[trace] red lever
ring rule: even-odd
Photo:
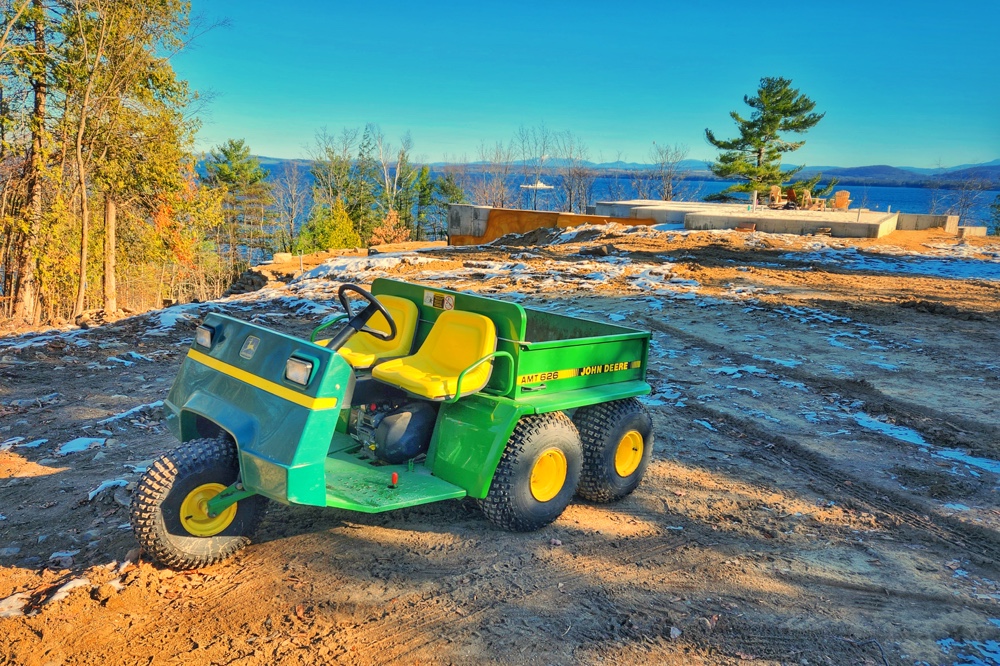
[[[397,472],[393,472],[391,478],[391,487],[395,488],[397,486],[398,480],[398,474]]]

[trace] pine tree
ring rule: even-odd
[[[354,248],[361,247],[362,243],[346,210],[340,199],[336,199],[331,207],[324,205],[315,205],[309,219],[303,226],[297,239],[296,250],[304,253],[343,248]]]
[[[714,195],[710,195],[706,200],[731,200],[737,198],[730,195],[739,192],[766,191],[771,185],[779,185],[790,180],[802,167],[782,171],[781,164],[782,155],[800,148],[805,141],[789,141],[784,138],[787,134],[802,134],[814,126],[826,115],[813,113],[816,103],[791,86],[791,81],[783,78],[763,77],[755,97],[744,96],[744,102],[753,110],[749,118],[745,118],[736,111],[729,113],[738,126],[739,137],[727,140],[719,139],[712,130],[706,128],[706,138],[711,144],[722,151],[717,160],[709,166],[717,177],[742,181]],[[818,176],[799,186],[811,190],[819,180]]]
[[[225,247],[230,268],[235,273],[241,272],[244,262],[249,262],[255,257],[254,250],[263,251],[269,248],[269,237],[270,207],[272,200],[272,184],[267,180],[268,172],[252,154],[249,146],[241,139],[230,139],[211,151],[205,166],[210,184],[225,188],[225,228],[219,230],[217,240],[219,247]]]

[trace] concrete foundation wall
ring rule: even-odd
[[[901,213],[898,215],[897,230],[923,230],[931,228],[942,228],[949,233],[957,233],[959,221],[959,216],[953,215],[943,215],[913,214]]]
[[[670,209],[659,207],[640,207],[631,208],[630,217],[639,220],[652,220],[659,224],[683,224],[685,217],[688,213],[682,210]]]
[[[547,211],[533,211],[513,209],[497,209],[459,204],[449,206],[449,241],[451,245],[475,245],[490,242],[505,235],[514,233],[521,234],[540,228],[566,228],[589,224],[599,225],[615,223],[631,226],[639,224],[651,225],[656,223],[653,219],[639,220],[601,215],[581,215],[568,213]]]
[[[449,206],[448,217],[448,235],[457,235],[480,236],[484,234],[487,227],[489,215],[492,208],[484,206],[478,206],[463,204],[453,204]]]
[[[740,225],[756,224],[756,231],[772,233],[797,234],[801,235],[817,233],[820,229],[829,228],[832,236],[852,238],[878,238],[895,231],[897,214],[885,214],[863,213],[859,222],[855,215],[843,214],[826,215],[809,211],[780,211],[780,215],[760,211],[756,213],[726,214],[689,213],[685,220],[685,228],[692,230],[733,229]]]
[[[982,226],[961,226],[956,228],[958,236],[963,238],[968,237],[985,237],[988,231],[988,227]]]

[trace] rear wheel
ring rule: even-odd
[[[581,479],[577,492],[583,498],[598,502],[614,501],[623,498],[635,490],[645,473],[653,447],[652,423],[647,411],[639,401],[633,398],[582,407],[574,414],[574,422],[579,430],[583,446],[584,459]]]
[[[580,476],[582,453],[579,435],[572,421],[562,411],[549,414],[526,416],[519,421],[500,460],[486,498],[479,500],[479,504],[487,518],[497,526],[514,531],[529,531],[538,529],[552,522],[561,515],[572,499]]]
[[[239,473],[236,445],[230,440],[218,438],[192,440],[157,458],[139,480],[131,505],[131,524],[137,540],[145,552],[164,565],[177,569],[193,569],[216,563],[231,556],[248,544],[266,510],[266,497],[254,496],[243,499],[214,516],[207,512],[207,502],[235,482]]]

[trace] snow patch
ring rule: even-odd
[[[103,446],[106,441],[106,438],[76,438],[62,445],[57,451],[57,455],[64,456],[73,453],[85,451],[91,448],[95,448]]]

